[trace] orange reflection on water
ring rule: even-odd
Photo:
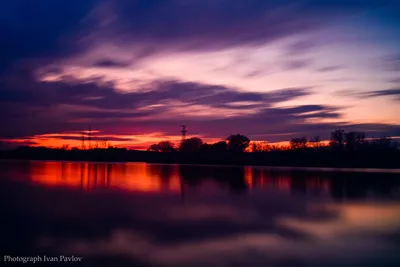
[[[291,178],[289,177],[279,177],[276,181],[276,187],[281,190],[289,190],[291,187]]]
[[[51,162],[39,162],[31,165],[30,172],[30,179],[35,183],[44,184],[50,186],[56,186],[80,188],[87,191],[95,189],[106,188],[117,188],[126,190],[148,192],[171,191],[180,192],[180,179],[178,166],[166,166],[148,165],[144,163],[120,164],[98,163]]]
[[[273,176],[262,169],[256,169],[253,174],[251,182],[251,186],[255,186],[261,188],[275,188],[281,190],[289,190],[291,187],[291,177],[288,175],[282,173],[277,176]],[[249,179],[245,179],[246,184],[250,187],[249,183]],[[253,180],[253,176],[254,178],[254,183]]]
[[[245,167],[244,172],[244,181],[246,185],[249,189],[254,188],[268,188],[277,189],[283,191],[288,191],[294,188],[300,184],[303,184],[306,192],[329,192],[331,185],[329,180],[320,178],[318,175],[308,174],[306,178],[304,177],[293,177],[293,175],[289,173],[273,173],[269,172],[265,169],[261,169],[249,167]]]
[[[82,190],[89,191],[94,189],[109,188],[116,188],[133,191],[150,192],[158,192],[163,191],[176,192],[180,192],[182,188],[179,165],[163,165],[139,163],[89,163],[67,162],[37,162],[29,165],[29,179],[35,183],[53,186],[81,188]],[[326,179],[322,179],[317,176],[313,177],[310,173],[306,178],[298,177],[294,177],[289,173],[271,173],[264,169],[257,169],[250,167],[245,167],[243,171],[243,179],[244,183],[249,190],[256,188],[266,189],[264,188],[276,189],[289,192],[293,189],[301,189],[304,193],[311,192],[321,192],[330,190],[330,182]],[[196,186],[201,187],[207,191],[216,186],[216,181],[206,183],[207,178]]]
[[[252,174],[253,172],[251,167],[245,167],[244,170],[244,176],[245,182],[249,190],[251,190],[253,186],[253,176]]]
[[[330,189],[330,181],[328,180],[323,180],[318,177],[319,178],[312,178],[307,180],[306,185],[308,190],[313,191],[329,191]]]

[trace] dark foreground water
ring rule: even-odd
[[[33,259],[21,257],[35,256],[40,263],[53,266],[67,260],[74,261],[74,265],[93,266],[290,266],[298,267],[307,266],[400,266],[400,174],[285,171],[246,167],[246,168],[166,165],[50,162],[0,162],[1,218],[1,251],[7,264],[13,265],[20,261]]]

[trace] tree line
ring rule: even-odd
[[[45,160],[97,161],[124,162],[140,162],[174,164],[194,164],[252,166],[281,166],[351,168],[400,168],[400,151],[397,143],[388,137],[378,138],[366,138],[365,133],[357,132],[349,132],[339,129],[332,132],[330,141],[322,141],[317,137],[312,138],[302,137],[294,138],[286,145],[269,144],[265,142],[252,142],[247,136],[239,134],[229,136],[224,140],[213,143],[206,143],[197,137],[188,138],[176,146],[171,142],[164,141],[151,145],[147,151],[131,150],[113,147],[103,148],[79,149],[35,147],[20,147],[14,150],[0,151],[0,158],[4,159]]]
[[[379,150],[394,150],[398,149],[399,145],[389,137],[373,138],[367,138],[365,132],[346,132],[342,129],[337,129],[331,133],[331,139],[327,142],[322,141],[319,136],[314,137],[309,139],[304,136],[291,139],[288,145],[276,145],[265,142],[252,142],[247,136],[239,134],[231,135],[225,139],[211,144],[205,143],[200,137],[194,137],[183,140],[178,146],[169,141],[162,141],[156,144],[152,144],[147,151],[158,152],[173,152],[194,153],[199,152],[222,153],[229,152],[233,153],[252,152],[267,152],[274,151],[297,150],[345,150],[350,151],[378,149]]]

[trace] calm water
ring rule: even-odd
[[[400,174],[279,171],[260,168],[209,167],[168,165],[87,163],[49,162],[0,162],[0,180],[2,201],[1,246],[4,255],[19,256],[76,256],[83,257],[79,265],[90,266],[317,266],[400,266]]]

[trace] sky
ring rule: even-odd
[[[400,4],[395,1],[321,0],[190,0],[113,0],[54,1],[50,0],[4,0],[0,5],[0,112],[3,122],[0,132],[1,146],[31,145],[59,146],[63,145],[80,146],[82,132],[93,128],[93,143],[107,139],[111,145],[145,150],[150,144],[166,139],[176,143],[180,140],[180,125],[186,124],[189,136],[197,136],[208,142],[223,140],[231,134],[245,134],[252,140],[272,142],[286,141],[301,136],[328,138],[334,129],[342,128],[348,131],[365,131],[368,137],[391,136],[398,139],[400,131]]]

